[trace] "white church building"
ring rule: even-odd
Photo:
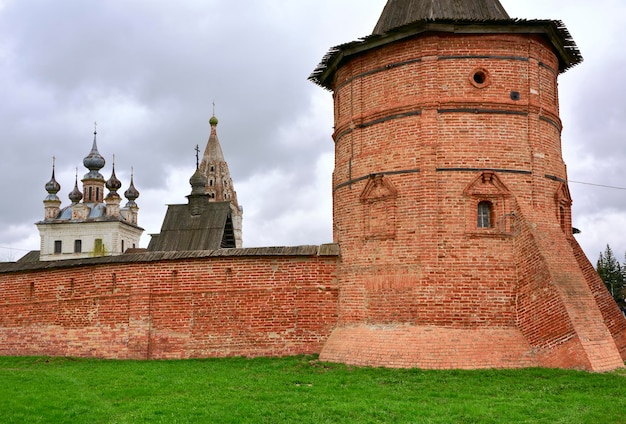
[[[44,220],[36,223],[41,239],[39,260],[44,261],[102,256],[120,255],[130,248],[138,248],[140,238],[144,230],[137,225],[138,207],[135,201],[140,195],[134,185],[132,174],[129,188],[124,193],[128,203],[123,207],[119,207],[122,200],[117,191],[123,186],[115,174],[115,167],[113,163],[111,177],[106,181],[99,171],[105,166],[105,160],[98,151],[96,140],[97,131],[94,131],[93,147],[82,163],[89,171],[82,179],[83,191],[79,191],[77,175],[74,189],[69,193],[70,205],[62,208],[60,199],[57,195],[61,188],[56,180],[53,162],[52,179],[44,186],[49,195],[44,199]],[[105,188],[109,191],[105,198]]]

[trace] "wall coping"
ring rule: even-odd
[[[126,264],[193,259],[224,257],[237,258],[235,257],[300,256],[312,257],[310,256],[331,257],[340,255],[340,248],[338,244],[330,243],[329,244],[273,247],[234,248],[210,250],[186,251],[166,251],[130,253],[120,255],[89,258],[69,259],[53,261],[25,262],[14,262],[0,263],[0,274],[30,271],[49,270],[75,267],[114,264]]]

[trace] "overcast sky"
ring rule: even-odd
[[[333,161],[331,94],[306,80],[329,48],[370,34],[387,0],[245,0],[242,5],[226,0],[0,0],[0,260],[16,260],[29,250],[39,250],[39,236],[34,223],[43,217],[44,184],[50,179],[52,159],[56,155],[56,178],[62,187],[59,197],[68,206],[77,166],[80,179],[86,172],[81,162],[91,148],[94,121],[98,121],[98,148],[108,163],[101,173],[108,179],[114,154],[117,175],[127,189],[132,167],[139,192],[139,224],[146,230],[141,245],[147,247],[147,234],[159,232],[168,203],[184,203],[190,188],[188,181],[195,169],[195,145],[206,146],[213,107],[219,120],[218,133],[244,213],[244,247],[313,244],[332,242],[330,184]],[[564,123],[563,148],[574,203],[573,224],[583,231],[577,237],[593,264],[608,242],[622,261],[626,250],[626,191],[574,182],[626,188],[626,53],[626,1],[616,0],[500,0],[512,17],[564,20],[586,60],[560,77],[561,117]]]

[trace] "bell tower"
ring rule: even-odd
[[[332,48],[309,79],[333,92],[335,159],[333,178],[333,235],[341,249],[339,322],[322,351],[321,359],[363,365],[434,368],[469,368],[549,366],[603,370],[621,367],[626,356],[626,319],[606,299],[601,282],[573,237],[566,167],[562,158],[557,76],[583,60],[565,26],[560,21],[511,19],[498,0],[389,0],[371,36]]]

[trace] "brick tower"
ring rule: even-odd
[[[541,366],[576,368],[600,371],[623,367],[626,356],[626,322],[571,233],[571,201],[561,149],[557,75],[583,60],[564,25],[559,21],[511,19],[497,0],[389,0],[371,36],[330,49],[310,79],[333,92],[336,152],[333,185],[334,240],[341,246],[339,322],[321,353],[321,359],[362,365],[434,368],[471,368]]]

